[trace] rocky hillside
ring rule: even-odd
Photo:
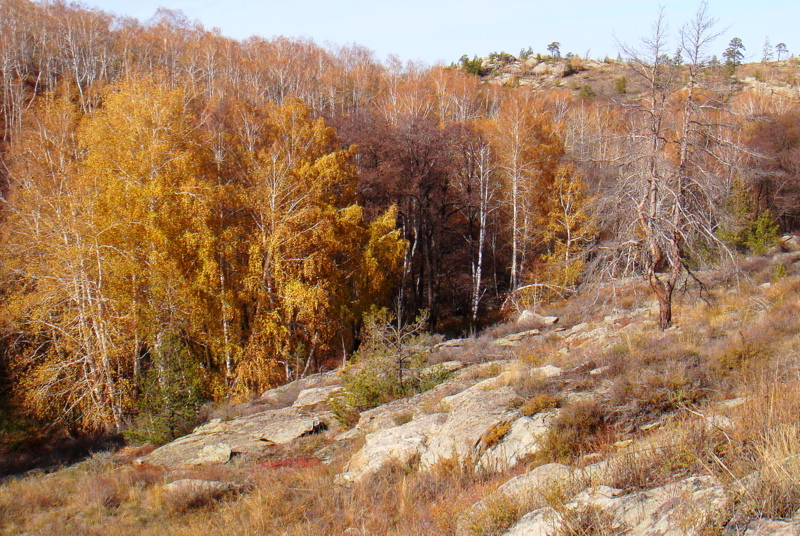
[[[48,473],[36,472],[5,481],[0,489],[3,534],[367,534],[550,535],[595,534],[677,535],[692,534],[798,534],[800,530],[800,400],[795,396],[800,385],[800,256],[790,238],[782,251],[688,279],[679,298],[678,325],[664,332],[658,330],[651,295],[639,279],[589,288],[567,302],[523,313],[517,322],[492,328],[474,338],[444,341],[431,337],[409,338],[397,352],[364,354],[341,370],[310,376],[270,391],[244,405],[222,408],[191,434],[156,449],[130,447],[115,453],[100,453],[79,464]]]
[[[602,61],[577,57],[556,59],[533,56],[523,59],[502,53],[474,59],[474,68],[485,82],[508,86],[529,86],[539,89],[554,89],[558,88],[576,93],[582,98],[606,97],[621,99],[627,94],[636,94],[644,89],[625,62],[609,59]],[[771,95],[779,95],[794,103],[799,96],[797,81],[800,74],[800,66],[794,57],[783,61],[759,62],[740,65],[733,74],[724,66],[708,69],[706,76],[722,85],[727,85],[733,94],[747,88]]]

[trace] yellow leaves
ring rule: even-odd
[[[595,238],[598,231],[591,219],[590,207],[591,201],[586,192],[587,187],[574,168],[568,165],[559,165],[556,169],[553,183],[546,197],[545,210],[540,222],[542,228],[541,241],[546,250],[532,271],[531,277],[538,286],[532,287],[533,299],[549,298],[562,295],[562,292],[573,288],[580,278],[584,265],[584,250]]]
[[[380,215],[371,222],[369,228],[369,240],[365,248],[361,273],[365,310],[370,304],[384,303],[393,289],[392,284],[396,279],[408,245],[406,241],[401,238],[400,230],[396,228],[397,208],[394,204],[384,214]]]
[[[241,109],[246,122],[263,135],[251,144],[240,133],[236,144],[244,153],[240,158],[250,166],[243,198],[252,240],[240,248],[247,253],[247,264],[241,277],[242,299],[253,307],[252,330],[242,334],[246,341],[234,382],[240,390],[244,384],[255,390],[267,387],[255,364],[266,358],[283,360],[287,373],[292,373],[312,360],[327,358],[353,336],[353,329],[368,306],[366,300],[387,292],[402,253],[402,242],[393,230],[396,211],[380,218],[369,227],[364,220],[362,208],[354,203],[357,175],[352,161],[356,148],[341,149],[333,130],[321,120],[311,118],[309,109],[296,99],[288,99],[281,105],[269,105],[262,109]],[[382,278],[367,259],[384,263],[386,272]]]
[[[23,332],[13,366],[25,379],[19,393],[34,412],[44,415],[48,410],[87,428],[118,429],[133,408],[136,383],[145,372],[166,331],[177,334],[203,355],[207,391],[219,396],[242,396],[264,389],[315,362],[336,358],[344,345],[349,347],[362,315],[376,299],[387,298],[405,246],[394,229],[395,209],[368,224],[356,199],[355,148],[342,149],[332,129],[295,98],[256,109],[240,104],[231,108],[240,120],[219,134],[206,131],[185,92],[168,89],[147,77],[132,77],[106,89],[101,108],[81,122],[66,102],[51,126],[65,145],[43,144],[41,131],[22,138],[13,176],[26,180],[13,190],[14,215],[5,222],[4,231],[20,253],[12,262],[4,262],[5,276],[20,282],[6,301],[7,320]],[[229,143],[230,159],[221,163],[209,147],[211,143]]]

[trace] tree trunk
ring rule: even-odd
[[[664,330],[671,326],[672,319],[672,299],[673,287],[670,283],[662,281],[655,272],[653,267],[648,272],[648,280],[652,289],[656,295],[659,306],[659,327]]]

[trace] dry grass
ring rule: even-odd
[[[520,397],[519,411],[527,416],[561,406],[541,456],[526,462],[526,469],[547,461],[566,461],[581,466],[585,454],[616,461],[602,479],[605,484],[628,491],[657,487],[692,474],[713,474],[736,492],[732,524],[740,528],[756,517],[792,517],[800,510],[800,376],[800,277],[790,274],[764,288],[732,277],[706,296],[708,303],[685,298],[679,307],[679,328],[661,333],[650,324],[620,323],[608,331],[615,337],[578,344],[554,332],[510,351],[530,364],[556,364],[566,371],[555,379],[522,374],[511,382]],[[94,534],[113,535],[279,534],[283,535],[374,534],[391,535],[454,534],[456,518],[511,476],[473,474],[456,465],[421,475],[403,467],[389,468],[363,486],[343,487],[334,483],[351,447],[345,447],[332,463],[248,463],[175,471],[130,464],[135,455],[96,455],[85,462],[50,474],[38,472],[0,484],[0,514],[3,534]],[[562,324],[577,323],[580,309],[591,310],[592,320],[611,314],[622,317],[646,305],[650,296],[639,282],[601,291],[594,297],[582,296],[539,312],[562,317]],[[565,504],[574,490],[552,490],[518,500],[499,499],[474,520],[474,534],[501,534],[530,508]],[[167,497],[163,485],[186,477],[236,484],[240,494],[201,497],[191,504]],[[568,534],[604,534],[617,529],[602,510],[569,512]],[[491,360],[497,351],[487,334],[470,341],[463,358],[475,363]],[[312,456],[327,445],[313,437],[274,454],[277,458]],[[485,363],[456,375],[467,383],[499,375],[505,369],[502,363]],[[506,422],[484,438],[485,445],[498,442],[508,431]],[[754,261],[750,272],[766,279],[771,265]],[[726,409],[718,402],[741,396],[745,403]],[[399,411],[394,422],[403,423],[412,414]],[[716,426],[710,417],[729,418],[725,426]],[[427,410],[436,411],[439,397],[430,398]],[[721,518],[708,524],[719,529],[727,520]],[[558,353],[569,346],[569,355]]]
[[[573,509],[563,508],[559,513],[559,519],[561,526],[556,536],[615,536],[625,533],[627,528],[617,521],[611,513],[595,505],[588,505]]]
[[[568,463],[583,455],[599,451],[615,441],[615,434],[608,421],[608,411],[594,398],[577,400],[566,404],[557,414],[552,426],[545,436],[543,442],[543,448],[537,453],[536,457],[543,462],[551,462]]]
[[[0,511],[7,534],[49,534],[53,536],[84,534],[122,535],[277,534],[285,535],[330,534],[384,534],[389,535],[454,534],[457,516],[509,476],[503,475],[489,476],[469,473],[460,468],[443,466],[426,474],[411,473],[407,468],[395,467],[386,470],[362,486],[343,487],[334,483],[334,476],[343,469],[339,464],[304,467],[270,467],[255,465],[243,468],[225,465],[170,472],[147,466],[118,466],[114,460],[106,460],[91,467],[85,465],[62,470],[50,475],[41,475],[5,482],[0,489]],[[209,493],[182,497],[164,492],[164,484],[184,477],[241,484],[242,495]]]
[[[464,529],[470,534],[484,536],[499,536],[503,534],[527,512],[527,508],[516,499],[505,495],[496,495],[485,501],[485,506],[464,523]]]
[[[525,416],[531,416],[538,413],[554,409],[560,406],[560,401],[555,397],[546,393],[542,393],[535,396],[526,401],[518,410]]]

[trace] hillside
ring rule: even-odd
[[[203,408],[250,401],[268,389],[338,366],[362,350],[371,322],[395,318],[399,330],[424,315],[432,331],[451,338],[476,333],[523,310],[557,302],[587,287],[644,277],[659,302],[659,324],[664,330],[680,318],[671,310],[681,279],[744,255],[764,253],[783,234],[800,231],[800,117],[795,58],[746,64],[739,48],[723,52],[712,41],[715,18],[700,8],[693,41],[626,51],[616,60],[594,61],[560,53],[554,42],[545,56],[529,49],[517,57],[501,52],[448,66],[379,61],[362,46],[323,47],[307,39],[253,37],[239,42],[164,9],[146,23],[66,3],[0,0],[0,285],[0,453],[8,458],[65,442],[78,450],[98,437],[165,442],[189,430]],[[789,56],[782,42],[774,56]]]
[[[540,90],[566,89],[582,98],[598,97],[624,99],[625,95],[638,93],[647,89],[630,69],[629,62],[610,59],[600,61],[578,57],[554,59],[548,56],[531,57],[524,59],[501,53],[470,61],[480,62],[479,77],[489,83],[511,87],[527,86]],[[764,90],[771,95],[779,94],[789,99],[797,98],[797,83],[800,67],[793,57],[782,61],[754,62],[741,65],[732,73],[724,64],[710,68],[706,74],[708,78],[717,78],[717,83],[730,85],[736,93],[747,89]]]
[[[567,300],[470,338],[449,340],[411,332],[381,339],[339,371],[314,375],[266,392],[248,403],[220,408],[195,432],[157,449],[128,447],[116,452],[100,452],[73,466],[6,479],[0,488],[3,534],[457,534],[461,535],[588,534],[795,534],[797,529],[800,428],[796,355],[800,341],[800,258],[794,238],[786,237],[783,250],[743,259],[739,265],[705,272],[687,281],[676,299],[681,320],[666,332],[658,329],[656,304],[641,278],[596,285]],[[397,364],[403,364],[407,391],[397,390]],[[388,350],[392,339],[403,343]]]
[[[715,20],[702,5],[676,48],[659,20],[638,50],[624,49],[617,60],[595,61],[569,55],[501,52],[447,66],[381,61],[361,45],[320,46],[309,39],[252,37],[238,42],[165,9],[145,23],[71,3],[0,0],[0,479],[0,530],[10,534],[585,534],[755,534],[799,532],[797,371],[800,205],[800,99],[797,58],[743,64],[742,43],[713,44]],[[782,42],[773,56],[790,55]]]

